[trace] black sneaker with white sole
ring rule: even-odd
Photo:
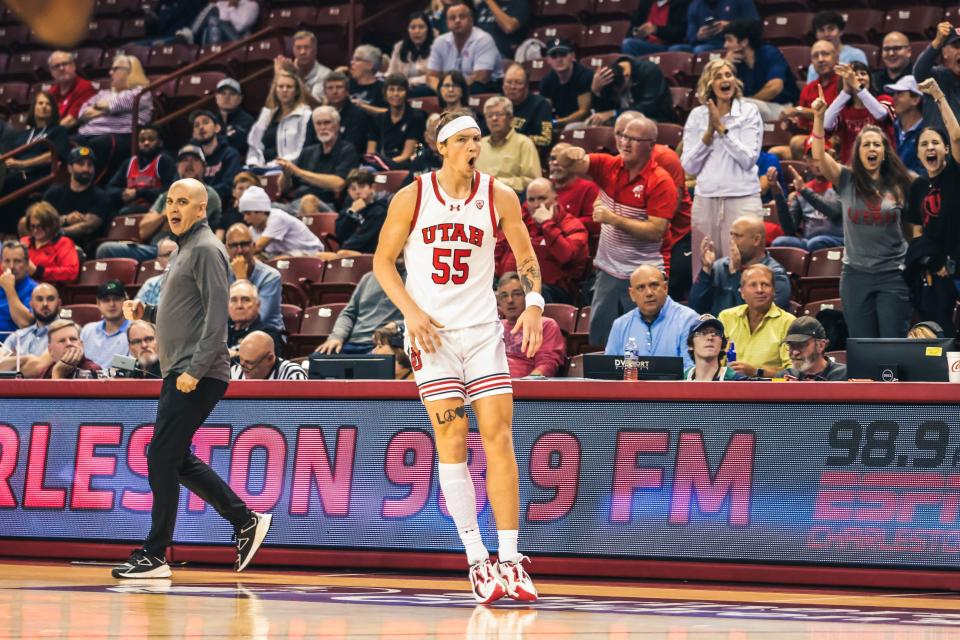
[[[252,517],[242,527],[236,530],[237,559],[235,564],[236,572],[243,571],[253,558],[268,533],[272,519],[272,514],[262,514],[252,511]]]
[[[131,555],[127,561],[112,570],[112,577],[123,579],[136,579],[169,578],[171,574],[171,569],[164,558],[148,554],[142,549],[137,549]]]

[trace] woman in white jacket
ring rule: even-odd
[[[693,272],[695,279],[701,268],[701,256],[705,247],[710,246],[718,259],[729,254],[729,233],[732,222],[742,215],[763,215],[756,164],[762,144],[763,124],[758,108],[743,98],[742,85],[732,64],[724,59],[715,59],[707,64],[698,82],[697,96],[702,104],[691,112],[684,127],[682,165],[687,173],[697,178],[691,220]]]
[[[307,92],[301,79],[294,69],[283,66],[276,71],[271,88],[264,107],[248,135],[249,148],[246,160],[247,165],[253,167],[272,166],[278,156],[293,162],[297,159],[305,145],[316,141],[311,119],[312,109],[308,103]]]

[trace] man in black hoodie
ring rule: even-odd
[[[226,137],[221,134],[222,126],[219,117],[211,111],[198,110],[191,113],[189,117],[192,127],[192,143],[202,148],[206,161],[204,183],[213,188],[218,194],[222,202],[229,202],[233,186],[233,179],[242,167],[242,161],[238,151],[228,144]]]
[[[217,84],[216,97],[217,112],[224,127],[223,133],[226,137],[227,143],[237,151],[241,158],[245,158],[248,148],[247,139],[249,131],[254,123],[254,117],[242,108],[243,97],[241,86],[238,81],[232,78],[224,78]]]
[[[668,85],[658,65],[648,59],[635,59],[630,56],[625,55],[618,58],[614,64],[599,69],[594,75],[591,88],[594,113],[586,122],[588,126],[610,125],[618,114],[627,110],[637,110],[655,121],[673,123],[677,122]]]
[[[168,188],[176,178],[176,165],[174,160],[163,151],[163,145],[158,129],[152,125],[144,125],[138,132],[138,153],[114,174],[105,189],[113,206],[118,209],[120,215],[146,212],[159,195]]]

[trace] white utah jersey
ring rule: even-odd
[[[472,192],[466,200],[453,199],[443,192],[435,171],[416,178],[418,193],[416,209],[404,251],[406,271],[406,288],[418,306],[447,329],[458,329],[498,320],[497,302],[493,288],[495,273],[495,251],[499,218],[494,206],[494,177],[479,172],[475,173]]]

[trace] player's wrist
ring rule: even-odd
[[[525,297],[526,307],[529,308],[533,306],[538,307],[542,313],[544,309],[545,305],[545,300],[539,292],[532,291],[527,293]]]

